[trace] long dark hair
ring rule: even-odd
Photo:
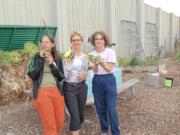
[[[55,39],[49,35],[43,35],[40,41],[41,42],[43,41],[41,40],[45,37],[48,37],[52,44],[53,42],[54,46],[51,50],[51,53],[55,61],[56,59],[57,61],[57,50],[55,44]]]

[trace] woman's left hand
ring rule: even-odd
[[[78,80],[84,80],[86,77],[87,73],[81,72],[78,74]]]
[[[96,62],[96,64],[102,66],[103,67],[105,63],[104,62],[103,60],[100,60]]]

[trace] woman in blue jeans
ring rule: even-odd
[[[107,36],[104,32],[100,31],[94,33],[91,37],[91,43],[95,48],[95,50],[90,54],[92,55],[101,57],[101,59],[97,61],[91,61],[90,66],[94,72],[93,83],[92,81],[93,87],[93,93],[95,100],[95,104],[101,127],[101,135],[106,135],[108,134],[109,126],[111,129],[111,134],[114,135],[120,135],[119,123],[118,118],[118,114],[116,110],[116,97],[117,95],[116,80],[113,74],[114,68],[115,70],[116,60],[116,56],[115,52],[111,49],[107,47],[109,45],[109,41]]]

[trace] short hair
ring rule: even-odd
[[[70,37],[70,42],[72,42],[72,38],[76,36],[79,36],[82,42],[83,42],[83,37],[80,33],[76,32],[73,32]]]
[[[105,47],[106,47],[110,44],[110,40],[106,33],[102,31],[98,31],[92,34],[90,39],[92,40],[90,42],[94,47],[95,43],[95,39],[97,35],[101,35],[103,38],[105,42]]]

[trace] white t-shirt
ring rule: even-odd
[[[103,60],[105,63],[111,62],[112,63],[116,64],[116,55],[113,49],[109,48],[105,48],[105,50],[104,51],[100,53],[95,50],[89,54],[96,56],[100,56]],[[105,71],[103,67],[99,65],[98,66],[98,72],[94,74],[100,74],[98,75],[105,74],[110,74],[106,71]],[[113,69],[111,72],[112,73],[114,71],[115,67],[115,65]],[[95,64],[91,63],[90,63],[91,66]]]

